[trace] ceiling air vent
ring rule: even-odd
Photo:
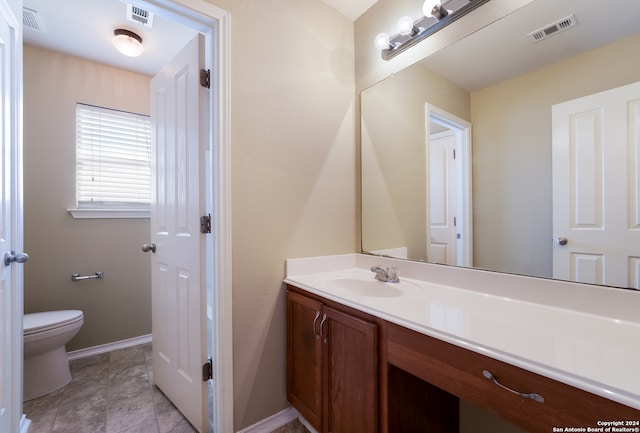
[[[127,19],[134,22],[141,24],[147,27],[151,28],[153,23],[153,13],[149,11],[133,5],[127,4]]]
[[[37,11],[27,8],[23,8],[23,27],[31,29],[40,32],[44,32],[45,30],[44,25],[42,19],[40,15]]]
[[[537,42],[550,37],[558,33],[568,29],[575,26],[577,23],[574,15],[570,15],[566,17],[559,20],[540,29],[534,31],[528,34],[527,33],[527,37],[534,42]]]

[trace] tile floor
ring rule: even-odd
[[[24,403],[24,411],[32,422],[29,433],[192,433],[196,431],[156,386],[152,385],[151,356],[151,344],[147,344],[71,361],[72,381],[62,389],[50,394]],[[305,433],[306,429],[296,420],[292,423],[277,430],[278,433]]]

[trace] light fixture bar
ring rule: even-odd
[[[433,17],[423,17],[415,21],[414,25],[419,31],[414,35],[405,35],[398,33],[389,39],[389,48],[381,49],[381,56],[383,60],[389,60],[409,48],[440,30],[455,21],[474,10],[490,0],[469,0],[470,1],[456,10],[451,12],[439,20]]]

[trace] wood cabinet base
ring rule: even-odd
[[[320,433],[459,433],[459,397],[532,433],[550,433],[554,427],[597,428],[599,421],[640,421],[640,411],[554,380],[406,328],[288,285],[287,303],[287,388],[289,401]],[[510,392],[505,388],[531,395],[523,396]]]
[[[458,398],[453,395],[434,386],[412,375],[401,369],[389,364],[388,369],[388,432],[397,432],[457,433],[459,429],[459,411]]]

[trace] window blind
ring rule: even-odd
[[[149,208],[151,192],[150,165],[151,137],[150,120],[148,116],[81,104],[77,103],[76,108],[76,183],[78,208]]]

